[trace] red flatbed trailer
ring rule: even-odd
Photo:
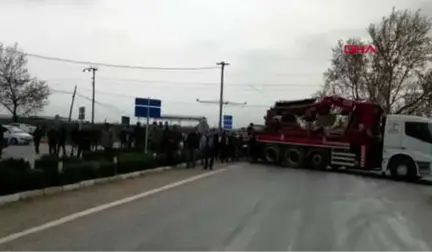
[[[381,119],[383,115],[383,111],[379,105],[362,101],[347,100],[337,96],[327,96],[316,99],[309,99],[294,101],[288,101],[276,102],[274,106],[268,110],[265,119],[265,129],[255,132],[254,157],[258,159],[263,159],[268,162],[282,164],[292,167],[308,166],[322,169],[331,166],[339,166],[366,169],[368,163],[373,167],[377,161],[373,159],[373,155],[367,155],[375,151],[378,146],[376,138],[381,128]],[[318,119],[327,116],[331,116],[344,115],[348,118],[347,126],[343,129],[327,131],[324,126],[314,129],[310,126],[317,123]],[[302,127],[297,124],[297,118],[303,119],[307,125]]]

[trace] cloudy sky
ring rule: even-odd
[[[236,103],[248,102],[246,106],[230,105],[224,107],[224,113],[234,115],[234,126],[242,126],[250,122],[262,123],[265,111],[274,101],[307,98],[319,88],[323,81],[322,74],[328,66],[332,47],[339,38],[358,37],[367,38],[366,27],[372,22],[378,22],[382,16],[390,13],[393,7],[415,9],[422,8],[425,14],[432,15],[432,2],[425,0],[325,0],[114,0],[0,0],[0,42],[10,45],[17,42],[22,50],[28,53],[68,59],[115,64],[155,67],[200,67],[215,66],[216,62],[224,60],[231,64],[226,68],[225,83],[225,100]],[[206,116],[211,124],[217,124],[218,106],[211,104],[198,104],[195,99],[218,100],[220,73],[219,69],[194,71],[164,71],[110,68],[100,66],[96,79],[96,121],[119,121],[121,115],[133,115],[134,97],[149,97],[162,99],[162,113],[187,115]],[[42,114],[68,116],[72,89],[77,85],[79,95],[76,100],[73,116],[77,118],[78,106],[86,106],[88,119],[92,105],[86,98],[91,97],[91,75],[81,70],[88,66],[29,57],[29,69],[32,74],[48,82],[53,91],[50,102]]]

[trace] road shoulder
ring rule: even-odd
[[[118,181],[106,184],[101,184],[75,191],[70,191],[59,194],[55,194],[17,202],[10,204],[0,206],[0,217],[2,224],[0,227],[0,237],[3,237],[56,219],[97,206],[121,199],[126,197],[161,187],[165,185],[204,173],[205,171],[198,167],[194,169],[177,168],[159,173],[152,173],[144,176],[131,179]],[[219,165],[215,168],[221,168],[223,165]]]

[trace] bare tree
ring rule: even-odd
[[[325,90],[331,93],[345,96],[356,99],[367,99],[381,104],[387,113],[417,113],[419,109],[425,108],[432,97],[431,73],[426,69],[432,58],[432,40],[427,34],[432,26],[432,19],[421,15],[420,11],[412,12],[405,10],[397,10],[393,9],[391,14],[383,19],[379,24],[371,24],[368,29],[371,40],[365,44],[374,44],[378,54],[342,54],[343,41],[339,41],[333,50],[332,67],[324,74],[325,80]],[[344,43],[349,44],[365,45],[359,39],[351,39]]]
[[[345,41],[339,40],[336,46],[332,49],[333,53],[333,57],[331,61],[331,67],[324,73],[325,83],[324,91],[327,93],[335,94],[354,99],[362,99],[368,96],[367,80],[366,78],[370,58],[365,54],[343,54],[343,48],[345,44],[357,45],[364,44],[360,39],[352,38]]]
[[[50,94],[50,90],[45,81],[41,81],[34,77],[31,77],[26,67],[27,63],[26,55],[18,49],[18,45],[6,47],[0,43],[0,104],[4,106],[12,115],[12,118],[15,123],[18,119],[18,116],[25,116],[40,111],[48,102],[48,98]]]

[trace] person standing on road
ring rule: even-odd
[[[58,133],[56,129],[55,129],[52,125],[48,131],[48,136],[49,154],[52,155],[56,155],[57,153],[57,145]]]
[[[140,122],[137,122],[134,132],[135,138],[135,142],[134,144],[136,149],[141,150],[141,151],[144,150],[145,140],[145,129],[142,127]]]
[[[204,162],[204,169],[208,169],[213,170],[213,166],[215,157],[218,155],[219,151],[219,135],[217,131],[209,133],[206,139],[206,154]]]
[[[219,149],[220,159],[221,163],[228,162],[228,161],[229,155],[228,157],[229,151],[228,153],[229,145],[229,139],[227,134],[224,130],[221,135],[219,145]]]
[[[67,154],[65,146],[66,145],[67,135],[67,130],[65,126],[63,125],[62,125],[59,130],[57,145],[57,149],[56,154],[57,152],[59,156],[60,154],[60,150],[62,150],[62,155],[65,157],[67,157]]]
[[[0,123],[0,160],[2,157],[2,151],[4,147],[5,144],[4,135],[3,127]]]
[[[199,147],[200,142],[199,144],[200,139],[199,138],[198,133],[195,129],[187,135],[186,140],[186,146],[187,164],[187,168],[194,168],[196,164],[196,154]]]
[[[200,137],[199,146],[199,159],[201,159],[201,164],[204,168],[204,163],[206,155],[207,139],[208,132],[203,132]]]
[[[75,149],[78,149],[79,141],[79,136],[80,126],[79,124],[75,124],[72,128],[70,132],[71,151],[70,156],[73,157],[74,155]]]
[[[34,140],[35,153],[38,155],[40,152],[39,148],[40,146],[41,138],[42,138],[44,134],[43,130],[40,125],[37,125],[35,131],[33,133],[33,142]]]
[[[215,149],[214,140],[218,137],[217,134],[210,132],[206,137],[205,153],[204,164],[204,170],[210,169],[211,170],[213,169],[213,165],[215,156]]]
[[[108,123],[105,123],[104,128],[101,132],[100,142],[105,151],[111,151],[113,147],[114,139],[114,133],[111,127]]]

